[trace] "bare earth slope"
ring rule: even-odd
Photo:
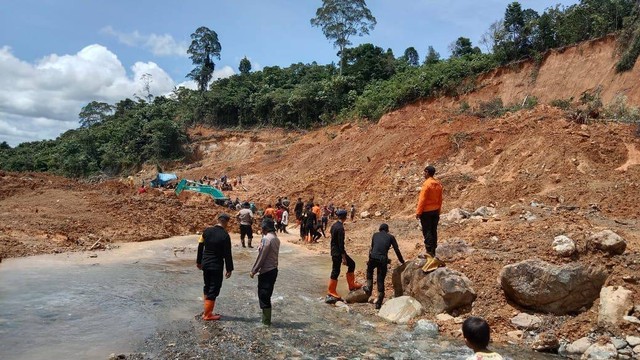
[[[604,264],[611,273],[607,285],[622,285],[633,291],[636,305],[640,303],[638,276],[640,265],[639,196],[640,192],[640,141],[631,125],[613,123],[577,124],[568,120],[562,111],[545,105],[493,119],[483,119],[459,113],[456,99],[439,99],[419,102],[384,116],[377,124],[359,122],[302,133],[270,129],[234,133],[203,128],[191,129],[191,136],[202,160],[174,170],[182,177],[195,178],[227,175],[232,179],[241,174],[244,187],[229,193],[230,197],[257,201],[261,207],[281,196],[308,198],[312,196],[323,205],[331,201],[343,208],[355,204],[359,213],[366,210],[374,217],[347,224],[348,251],[366,256],[371,234],[383,220],[400,241],[406,259],[417,255],[422,249],[420,231],[413,215],[423,167],[428,163],[434,164],[445,189],[444,214],[455,207],[470,210],[489,205],[497,208],[497,215],[485,221],[442,222],[439,243],[463,238],[476,251],[447,265],[464,273],[472,280],[478,296],[471,313],[486,317],[497,331],[497,340],[506,340],[510,317],[522,310],[507,302],[496,280],[502,266],[534,257],[554,263],[574,261]],[[86,249],[101,237],[103,242],[138,241],[196,232],[212,222],[219,209],[208,198],[193,194],[180,196],[154,191],[142,195],[117,180],[91,185],[49,175],[2,173],[0,177],[0,256],[20,256],[44,252]],[[544,101],[568,98],[602,84],[603,99],[608,100],[623,92],[634,105],[640,104],[638,70],[622,75],[613,74],[611,56],[614,44],[609,38],[548,55],[533,83],[526,63],[513,70],[501,69],[482,78],[480,90],[463,98],[471,102],[501,96],[508,103],[533,95]],[[573,341],[596,327],[597,303],[590,310],[573,317],[544,316],[545,328]],[[602,229],[612,229],[628,241],[626,254],[612,258],[586,249],[586,237]],[[561,259],[552,253],[551,243],[555,235],[568,235],[578,243],[579,255],[574,259]],[[440,325],[457,337],[459,325],[450,323]],[[326,240],[315,248],[324,253],[329,249]],[[141,172],[137,179],[153,177],[151,172]],[[537,216],[531,221],[524,220],[523,214]],[[621,331],[638,332],[630,327]]]

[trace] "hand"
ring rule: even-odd
[[[232,273],[231,271],[227,272],[226,271],[225,278],[227,279],[231,277]]]
[[[416,214],[416,216],[415,216],[417,220],[420,220],[420,215]]]
[[[255,275],[256,274],[252,272],[249,274],[250,278],[252,278],[253,279]]]
[[[200,270],[202,270],[202,264],[197,264],[197,268]]]

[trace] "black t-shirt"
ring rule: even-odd
[[[203,270],[222,270],[225,266],[228,273],[234,270],[231,249],[231,242],[229,234],[220,226],[216,225],[216,226],[205,229],[199,241],[197,259],[197,263],[202,265]]]
[[[395,252],[400,262],[404,264],[404,260],[399,250],[397,241],[394,236],[385,231],[381,231],[376,233],[372,237],[371,246],[370,257],[379,260],[386,260],[388,256],[389,249],[393,246]]]
[[[331,238],[331,256],[341,256],[346,253],[345,248],[345,232],[343,224],[341,221],[336,221],[332,226],[330,230]]]

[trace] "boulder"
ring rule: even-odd
[[[539,317],[532,315],[524,313],[520,313],[511,319],[511,324],[515,326],[516,328],[521,329],[536,329],[540,327],[542,321]]]
[[[605,327],[611,326],[615,327],[622,321],[624,316],[628,314],[633,308],[632,291],[628,290],[623,287],[602,287],[600,294],[600,304],[598,316],[598,325]]]
[[[573,255],[576,251],[576,246],[574,241],[570,238],[564,235],[560,235],[555,237],[552,244],[554,251],[560,256],[565,257],[569,257]]]
[[[471,281],[463,274],[445,267],[439,268],[427,274],[422,271],[422,265],[424,265],[424,260],[407,262],[402,272],[392,278],[396,296],[407,295],[414,297],[423,305],[428,312],[434,315],[445,312],[450,312],[459,308],[471,305],[476,298],[476,294],[471,285]]]
[[[635,347],[639,345],[640,345],[640,337],[634,336],[628,336],[626,337],[626,341],[631,347]]]
[[[423,312],[423,307],[419,301],[409,296],[396,297],[385,302],[379,312],[378,315],[383,318],[394,323],[401,324],[405,324],[416,317],[420,316]]]
[[[366,219],[370,218],[371,215],[370,214],[368,211],[364,211],[360,213],[360,217],[363,219]]]
[[[532,349],[536,351],[543,352],[555,352],[559,349],[560,345],[558,338],[554,335],[550,333],[539,333],[536,337],[532,345]]]
[[[612,359],[617,359],[617,351],[614,345],[609,343],[603,344],[595,343],[588,348],[582,356],[580,360],[595,359],[601,360]]]
[[[610,230],[603,230],[603,231],[596,233],[592,235],[588,238],[588,242],[595,249],[604,251],[614,255],[618,255],[623,254],[625,250],[627,245],[624,239],[614,232]]]
[[[524,335],[524,332],[521,330],[513,330],[515,331],[511,331],[507,332],[507,337],[512,341],[519,342],[523,339]]]
[[[573,263],[560,266],[551,264],[537,259],[531,259],[505,266],[502,270],[499,277],[501,286],[507,297],[519,305],[539,311],[561,315],[578,312],[584,307],[590,307],[599,294],[601,288],[607,278],[607,274],[604,268],[595,266],[589,266],[577,263]]]
[[[381,217],[383,214],[384,213],[380,211],[376,211],[374,214],[375,217]]]
[[[454,317],[446,313],[436,314],[436,320],[446,322],[454,320]]]
[[[594,343],[588,337],[584,337],[575,341],[568,345],[566,349],[567,355],[581,355],[587,351],[587,349]]]
[[[441,216],[440,219],[441,220],[445,222],[454,222],[469,218],[471,215],[469,212],[463,209],[459,208],[455,208],[451,210],[448,213]]]
[[[345,302],[348,303],[367,303],[369,299],[370,296],[362,288],[357,290],[351,291],[344,297]]]
[[[617,337],[614,337],[610,338],[610,340],[611,342],[617,350],[623,349],[629,345],[624,339],[616,338]]]
[[[482,206],[475,210],[471,215],[471,216],[475,216],[488,217],[495,215],[496,211],[494,207],[492,207]]]
[[[446,262],[449,261],[453,261],[464,258],[469,254],[474,251],[464,240],[460,239],[452,239],[437,245],[439,246],[436,249],[436,256],[440,259]]]

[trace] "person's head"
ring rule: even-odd
[[[265,234],[269,233],[270,232],[274,232],[276,231],[275,226],[275,224],[273,220],[269,218],[264,218],[261,225],[262,233]]]
[[[347,211],[343,209],[340,209],[336,211],[336,215],[338,218],[339,219],[343,221],[346,220],[347,216]]]
[[[436,171],[435,167],[431,165],[429,165],[425,167],[424,172],[425,179],[431,177],[432,177],[435,175]]]
[[[463,322],[462,329],[463,335],[465,339],[467,346],[474,350],[479,350],[486,349],[490,341],[490,328],[488,324],[484,319],[477,317],[469,317]]]
[[[242,206],[244,207],[242,208],[249,209],[250,207],[250,206],[249,202],[244,202]]]
[[[266,207],[268,208],[272,208],[272,205],[270,204]]]
[[[379,231],[382,232],[382,231],[387,232],[389,232],[389,228],[388,224],[384,223],[382,223],[379,227]]]
[[[302,200],[301,196],[300,198],[299,196],[298,201],[301,202]]]
[[[224,213],[220,213],[218,216],[217,221],[218,219],[218,224],[219,224],[225,229],[227,228],[230,218],[230,217],[228,214]]]

